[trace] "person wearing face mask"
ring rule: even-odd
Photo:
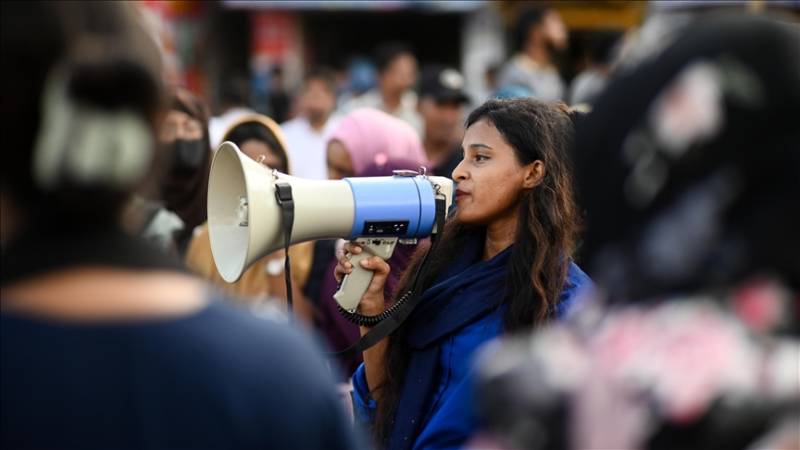
[[[564,51],[568,45],[568,37],[566,28],[558,12],[551,8],[533,8],[524,11],[519,17],[514,34],[514,42],[517,52],[515,56],[502,67],[498,79],[498,88],[502,89],[517,86],[530,89],[534,98],[550,101],[563,100],[565,95],[565,88],[564,83],[553,61],[556,53]]]
[[[171,108],[167,114],[159,136],[159,140],[167,162],[163,169],[165,172],[160,185],[160,197],[166,209],[175,213],[183,221],[183,226],[175,235],[176,246],[182,256],[185,252],[195,228],[207,220],[207,189],[211,158],[209,141],[207,108],[201,100],[185,89],[176,88],[172,95]]]
[[[280,250],[263,257],[246,270],[240,279],[234,283],[226,283],[219,274],[215,265],[211,251],[207,221],[197,228],[188,246],[185,258],[186,265],[192,270],[221,288],[234,299],[258,312],[282,315],[285,311],[285,305],[287,296],[284,275],[284,251]],[[284,173],[290,173],[290,168],[284,136],[278,124],[268,117],[256,113],[241,118],[231,126],[222,138],[222,142],[230,141],[237,145],[243,153],[252,159]],[[294,245],[290,248],[293,281],[294,307],[297,314],[311,322],[312,314],[300,292],[308,279],[313,242]]]
[[[407,266],[396,293],[406,293],[416,284],[419,304],[396,331],[363,353],[364,362],[353,375],[353,403],[358,419],[370,425],[378,445],[389,449],[458,448],[477,430],[478,423],[470,408],[470,365],[478,347],[502,334],[530,330],[564,316],[578,302],[577,292],[592,283],[571,259],[578,232],[578,210],[574,203],[567,149],[572,135],[572,122],[561,107],[531,99],[490,100],[469,114],[462,144],[464,158],[451,174],[457,184],[455,213],[446,223],[443,234],[435,246],[418,251]],[[384,287],[391,270],[390,264],[377,257],[363,259],[360,266],[375,273],[357,308],[362,315],[373,316],[383,313],[393,302],[386,297]],[[352,265],[341,251],[335,273],[338,281],[352,271]],[[361,247],[348,243],[343,250],[360,254]],[[411,280],[422,265],[419,280]],[[371,330],[362,326],[362,336]]]

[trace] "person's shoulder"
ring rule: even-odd
[[[204,332],[211,324],[216,332],[212,334],[211,338],[220,341],[228,340],[232,345],[243,341],[254,342],[258,340],[269,341],[269,345],[261,347],[260,351],[268,351],[273,348],[287,344],[305,346],[309,351],[313,348],[303,334],[298,332],[284,323],[256,316],[231,304],[222,293],[215,291],[212,295],[203,321],[199,324]]]
[[[214,362],[211,377],[218,380],[223,379],[225,384],[239,393],[247,393],[242,399],[251,414],[257,414],[256,420],[271,423],[275,429],[269,436],[276,448],[361,448],[361,443],[348,426],[330,369],[324,358],[320,348],[310,335],[286,323],[260,318],[224,305],[218,305],[219,327],[210,331],[216,335],[227,334],[225,347],[217,349],[219,353],[211,357]],[[297,423],[306,423],[309,428],[307,432],[298,434]],[[220,368],[219,360],[230,366]]]
[[[327,136],[331,134],[336,128],[339,124],[344,116],[341,111],[337,110],[338,111],[334,111],[328,119],[323,129],[323,134]]]
[[[283,322],[257,316],[228,304],[222,300],[215,300],[193,321],[175,326],[170,332],[164,333],[164,342],[168,341],[168,353],[183,359],[183,363],[206,373],[200,378],[225,379],[241,387],[251,389],[254,397],[266,396],[284,398],[276,392],[264,392],[280,385],[293,393],[284,400],[308,399],[315,395],[321,395],[332,387],[332,382],[321,349],[311,336]],[[163,354],[163,347],[151,349],[151,353]]]

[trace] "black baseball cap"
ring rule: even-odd
[[[438,102],[448,102],[469,103],[469,97],[464,90],[465,83],[464,78],[458,71],[450,67],[438,66],[430,66],[423,69],[420,78],[419,89],[418,93],[420,98],[431,97]]]

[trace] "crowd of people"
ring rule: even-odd
[[[558,70],[557,55],[569,45],[567,29],[555,8],[523,10],[513,31],[514,54],[489,72],[491,98],[470,98],[459,70],[439,64],[420,64],[411,48],[397,41],[376,46],[374,86],[343,94],[334,72],[324,66],[308,70],[296,94],[272,99],[272,118],[251,109],[246,81],[232,77],[223,88],[221,109],[213,118],[202,95],[165,83],[161,58],[134,5],[114,2],[4,3],[2,7],[3,113],[12,127],[3,133],[0,326],[0,442],[7,448],[376,448],[565,449],[648,448],[800,449],[800,156],[800,30],[786,18],[702,11],[676,20],[667,14],[645,24],[637,34],[600,32],[590,41],[589,63],[568,87]],[[318,180],[388,175],[405,168],[451,178],[456,185],[453,206],[438,239],[399,245],[391,259],[367,258],[360,265],[375,274],[357,309],[362,315],[379,316],[403,294],[418,296],[419,304],[393,333],[361,353],[327,353],[345,349],[373,329],[344,319],[333,297],[360,246],[340,240],[305,242],[288,247],[292,283],[286,284],[284,250],[261,257],[232,285],[222,280],[212,259],[207,212],[208,180],[214,153],[222,142],[233,142],[248,158],[289,175]]]

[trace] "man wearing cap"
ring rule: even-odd
[[[463,117],[463,105],[470,101],[464,90],[464,78],[459,72],[451,68],[440,66],[432,66],[423,69],[419,87],[419,98],[417,109],[423,121],[423,144],[428,157],[432,164],[432,171],[434,175],[451,177],[452,172],[462,159],[462,154],[460,146]]]

